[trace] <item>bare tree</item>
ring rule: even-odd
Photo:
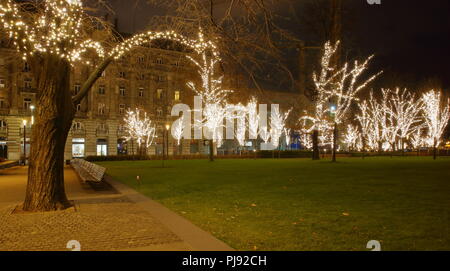
[[[215,41],[222,58],[221,65],[222,69],[226,69],[227,73],[246,74],[254,85],[262,92],[261,81],[267,81],[269,74],[273,82],[273,74],[281,74],[276,78],[289,78],[291,84],[295,85],[295,77],[287,66],[283,54],[287,47],[296,48],[301,41],[280,25],[284,21],[282,16],[277,12],[278,6],[282,1],[278,0],[146,0],[159,7],[165,7],[168,11],[166,15],[153,17],[150,22],[150,26],[160,30],[173,29],[188,36],[197,32],[200,26],[206,37]]]

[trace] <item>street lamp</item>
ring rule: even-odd
[[[30,106],[31,112],[31,125],[35,124],[34,123],[34,112],[35,106],[33,105]]]
[[[169,133],[170,125],[168,124],[165,125],[166,133],[166,158],[168,158],[169,154]]]
[[[332,162],[336,162],[336,153],[337,135],[338,137],[336,118],[336,112],[337,108],[336,105],[332,104],[331,106],[330,104],[330,114],[333,120],[334,125],[333,130],[333,137],[332,156]]]
[[[24,119],[22,122],[23,124],[23,130],[24,128],[23,136],[24,134],[23,142],[24,146],[23,144],[23,165],[26,165],[26,130],[27,120]]]
[[[166,137],[167,139],[167,146],[168,144],[168,131],[170,127],[170,125],[168,124],[165,125],[165,130],[163,130],[163,150],[162,165],[163,169],[164,167],[164,163],[166,158],[165,153],[166,155]],[[167,157],[168,155],[168,151],[167,152]],[[167,137],[166,135],[167,132]],[[168,145],[167,148],[168,149]]]

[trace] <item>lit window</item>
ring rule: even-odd
[[[105,94],[105,86],[101,85],[100,87],[99,85],[98,94],[103,95]]]
[[[31,69],[30,66],[28,62],[24,62],[24,66],[23,70],[24,72],[28,72],[32,70]]]
[[[74,89],[74,91],[75,95],[79,93],[81,89],[81,85],[79,84],[75,84]]]
[[[119,90],[120,96],[125,96],[126,92],[126,91],[125,87],[120,87]]]
[[[83,138],[73,138],[72,141],[72,156],[77,158],[84,157],[85,155],[85,139]]]
[[[24,82],[24,88],[28,89],[32,88],[32,80],[30,79],[25,79]]]
[[[5,88],[6,87],[6,83],[5,79],[1,78],[0,79],[0,88]]]
[[[81,122],[74,122],[72,126],[73,131],[74,130],[78,130],[78,131],[83,129],[83,126]]]
[[[23,109],[28,110],[29,110],[32,102],[32,99],[30,98],[24,98],[23,101]]]
[[[157,89],[157,99],[161,99],[162,97],[163,89]]]
[[[107,140],[105,139],[98,139],[97,142],[97,156],[106,156],[107,154]]]
[[[106,107],[104,103],[99,103],[98,106],[98,113],[101,115],[105,114],[105,109]]]
[[[179,101],[180,99],[180,91],[175,91],[174,96],[175,101]]]
[[[125,112],[125,104],[120,104],[119,107],[119,114],[124,114]]]

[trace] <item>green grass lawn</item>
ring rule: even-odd
[[[108,174],[168,207],[238,250],[366,250],[368,240],[380,240],[383,250],[450,250],[450,158],[440,158],[435,162],[430,157],[422,158],[414,157],[398,158],[341,158],[338,163],[304,159],[217,160],[213,163],[206,160],[188,160],[166,161],[167,168],[161,168],[161,161],[103,162],[98,164],[106,166]],[[140,174],[143,185],[138,189],[135,176]]]

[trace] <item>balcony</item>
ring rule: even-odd
[[[37,89],[36,88],[20,87],[19,90],[20,92],[27,93],[37,93]]]
[[[87,113],[88,112],[78,111],[75,113],[75,117],[78,118],[87,118]]]
[[[32,113],[31,109],[22,109],[24,108],[18,110],[19,117],[20,116],[31,116],[32,114]]]
[[[9,108],[0,108],[0,116],[5,116],[9,115],[9,110],[10,112]]]
[[[96,118],[101,119],[105,119],[109,118],[109,112],[110,111],[106,110],[102,113],[98,112],[96,112],[92,115]]]
[[[84,137],[86,134],[86,130],[83,128],[80,128],[76,129],[71,129],[71,135],[74,136]]]
[[[96,135],[99,136],[107,136],[108,134],[108,129],[104,128],[97,128],[96,131]]]

